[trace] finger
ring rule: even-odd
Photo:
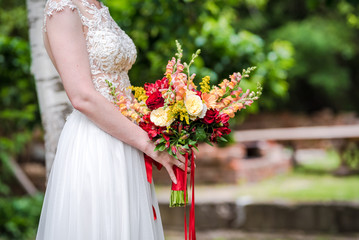
[[[171,179],[174,184],[177,184],[177,180],[173,170],[172,167],[171,167],[167,165],[165,167]]]
[[[174,165],[183,170],[185,169],[185,164],[178,160],[174,163]]]
[[[177,160],[175,164],[175,166],[176,166],[182,170],[185,171],[185,164],[180,161]],[[191,169],[188,165],[187,170],[188,173],[189,171],[190,173]]]
[[[186,157],[180,154],[177,154],[178,160],[184,163],[185,163],[186,159],[184,158]]]

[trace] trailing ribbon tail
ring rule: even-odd
[[[190,212],[189,229],[189,239],[192,240],[196,240],[195,220],[195,193],[194,189],[195,183],[194,176],[195,178],[195,172],[194,155],[192,150],[191,155],[191,179],[192,197],[191,208]]]
[[[152,181],[152,173],[153,169],[152,164],[155,164],[158,169],[160,170],[162,167],[162,165],[154,161],[153,160],[152,158],[145,154],[144,153],[145,166],[146,170],[147,180],[151,185]],[[155,210],[154,206],[152,206],[153,210],[154,218],[155,221],[157,218],[156,210]]]

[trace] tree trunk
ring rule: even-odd
[[[35,78],[42,122],[45,133],[46,163],[46,173],[48,177],[54,158],[60,133],[65,122],[65,117],[72,109],[71,105],[64,90],[63,86],[56,70],[46,52],[43,42],[42,30],[43,22],[43,11],[46,0],[27,0],[27,4],[29,27],[29,33],[31,48],[32,62],[31,71]]]

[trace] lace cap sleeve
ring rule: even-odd
[[[48,0],[44,11],[44,16],[43,31],[47,32],[46,31],[46,22],[47,18],[53,16],[54,13],[60,12],[64,10],[67,7],[73,10],[77,9],[77,6],[71,1],[73,0]]]

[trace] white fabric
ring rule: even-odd
[[[67,119],[59,140],[56,156],[50,174],[41,213],[36,240],[159,240],[164,239],[161,219],[157,201],[155,197],[154,187],[147,182],[143,153],[115,138],[100,129],[79,111],[75,110]],[[104,80],[109,80],[124,94],[129,96],[130,92],[124,89],[130,84],[127,73],[136,59],[136,49],[131,39],[121,30],[110,16],[107,8],[102,4],[101,10],[84,0],[49,0],[45,9],[45,20],[68,7],[80,15],[83,25],[88,27],[85,33],[94,85],[99,92],[109,100],[113,100],[109,94],[110,90]],[[157,220],[154,220],[152,205],[156,209]],[[46,31],[46,21],[43,29]]]

